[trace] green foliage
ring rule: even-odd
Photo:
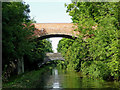
[[[5,83],[3,81],[2,88],[13,88],[11,89],[16,88],[35,88],[39,85],[37,84],[40,84],[40,80],[42,83],[41,78],[43,78],[43,74],[45,74],[46,70],[48,75],[50,71],[50,67],[52,66],[48,65],[50,66],[47,66],[43,68],[42,68],[39,70],[33,70],[29,72],[23,73],[25,74],[18,75],[11,77],[9,82]]]
[[[120,7],[119,6],[119,2],[80,2],[74,3],[73,1],[73,3],[66,5],[67,9],[67,11],[72,18],[73,23],[77,23],[78,27],[76,30],[80,32],[79,38],[72,43],[69,47],[68,49],[65,49],[65,53],[61,52],[65,57],[67,64],[68,67],[78,70],[82,71],[85,75],[96,78],[110,79],[119,80],[120,74],[120,44],[120,35],[119,37],[120,30],[119,11]],[[64,42],[61,43],[61,47]],[[62,51],[64,51],[63,48]],[[89,39],[84,39],[87,38]]]
[[[110,70],[107,64],[101,61],[95,61],[91,62],[82,62],[81,65],[81,71],[82,71],[84,75],[89,75],[90,78],[96,78],[109,79],[110,71]],[[89,63],[91,64],[88,64]]]
[[[19,58],[19,59],[29,52],[32,46],[28,39],[27,38],[32,35],[32,30],[33,32],[34,28],[31,24],[30,21],[28,14],[30,12],[29,7],[30,6],[26,5],[22,2],[5,2],[3,3],[2,4],[2,43],[3,51],[2,49],[3,57],[3,66],[8,63],[9,63],[10,59],[12,61]]]
[[[67,50],[72,44],[74,40],[65,38],[64,38],[60,40],[58,46],[57,51],[62,53],[63,55],[64,56],[67,51]]]
[[[87,44],[84,44],[86,43],[82,40],[80,39],[76,39],[74,42],[73,41],[71,45],[68,45],[70,47],[68,48],[63,47],[67,45],[64,45],[63,44],[64,41],[64,44],[67,44],[66,41],[67,40],[69,39],[64,40],[66,39],[64,38],[62,39],[61,40],[58,45],[58,49],[61,44],[62,49],[60,49],[62,54],[65,58],[65,63],[63,64],[67,65],[67,69],[69,70],[73,70],[74,69],[78,71],[79,71],[81,66],[81,62],[82,60],[86,61],[88,57],[87,55],[88,51],[87,52],[88,48]],[[68,43],[69,44],[71,40],[69,40]],[[65,53],[63,53],[64,51]],[[66,52],[65,51],[66,49]]]
[[[14,72],[15,68],[16,70],[18,60],[20,60],[25,54],[29,54],[32,47],[33,47],[33,43],[28,41],[30,40],[27,38],[32,35],[34,30],[34,26],[30,24],[33,22],[29,19],[29,17],[28,13],[30,12],[29,7],[29,5],[27,5],[23,2],[3,2],[2,5],[2,49],[3,47],[2,52],[2,61],[3,77],[3,82],[5,79],[6,81],[8,77],[10,77],[11,72]],[[12,65],[11,63],[12,61]],[[7,76],[4,76],[5,75]]]
[[[36,67],[39,60],[39,63],[42,62],[43,58],[44,58],[44,54],[47,52],[52,52],[52,46],[50,41],[48,40],[44,40],[36,42],[33,40],[34,38],[35,37],[31,38],[31,37],[33,34],[33,32],[35,29],[34,25],[31,24],[36,22],[32,19],[33,20],[30,20],[29,11],[30,13],[29,5],[27,5],[23,2],[3,2],[2,5],[2,49],[2,68],[4,70],[3,73],[11,72],[9,69],[9,68],[13,70],[12,71],[15,71],[12,69],[16,69],[17,67],[18,60],[21,60],[19,59],[24,58],[24,63],[26,68],[30,68],[26,66],[28,66],[32,65],[33,66],[32,68]],[[14,63],[16,65],[12,65],[14,66],[14,68],[11,66],[10,62]],[[5,75],[4,73],[3,75]],[[10,76],[9,74],[8,76]]]
[[[31,52],[30,53],[25,55],[24,57],[26,61],[26,65],[29,61],[29,65],[27,66],[30,66],[29,70],[31,68],[35,68],[35,67],[38,68],[38,63],[42,63],[46,52],[53,52],[52,49],[52,45],[50,40],[48,40],[44,39],[44,40],[33,41],[34,44],[33,45],[34,47],[30,50]],[[32,67],[31,66],[32,63],[34,67]]]

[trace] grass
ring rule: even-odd
[[[13,78],[11,78],[9,82],[5,83],[2,84],[3,88],[35,88],[35,86],[41,79],[41,77],[44,73],[45,72],[53,68],[49,67],[51,66],[46,66],[41,68],[39,69],[41,70],[35,70],[28,72],[23,73],[25,74],[18,75]]]

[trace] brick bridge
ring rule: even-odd
[[[53,37],[62,37],[69,38],[73,39],[72,35],[73,37],[74,35],[76,39],[78,32],[75,32],[74,30],[76,27],[72,24],[74,23],[33,23],[35,26],[36,30],[34,31],[34,35],[32,36],[35,36],[39,39],[43,39]]]
[[[77,34],[81,34],[78,32],[74,31],[77,27],[77,25],[75,25],[72,23],[33,23],[36,29],[34,32],[33,36],[37,37],[35,38],[39,40],[48,38],[53,37],[62,37],[74,39],[77,38]],[[46,57],[43,62],[42,64],[43,64],[49,61],[58,60],[64,60],[64,59],[61,55],[60,53],[48,53],[47,52]],[[18,74],[20,72],[24,72],[24,68],[23,61],[21,58],[21,61],[19,63],[19,70]],[[83,38],[83,40],[84,40],[93,36],[94,36],[93,34],[89,35],[86,34]],[[96,30],[97,26],[96,24],[96,26],[92,26],[92,29],[95,30]]]
[[[43,63],[38,65],[40,67],[46,63],[51,61],[58,60],[64,61],[65,60],[62,56],[61,53],[46,53],[46,55],[44,59]]]

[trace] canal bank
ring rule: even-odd
[[[23,74],[11,77],[8,82],[6,82],[2,83],[2,87],[5,88],[36,88],[36,85],[42,80],[41,76],[42,78],[42,75],[47,73],[51,71],[50,70],[53,68],[49,65],[44,67],[43,67],[38,70],[34,70],[32,71],[26,72]]]

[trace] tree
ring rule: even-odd
[[[72,44],[74,41],[75,40],[64,38],[60,40],[58,46],[57,51],[62,53],[63,55],[64,57],[68,49]]]
[[[3,2],[2,5],[2,28],[3,26],[2,33],[2,48],[3,46],[2,54],[3,62],[2,66],[3,72],[3,82],[7,73],[8,76],[10,76],[10,73],[15,69],[15,64],[17,64],[20,59],[23,58],[25,63],[25,67],[28,66],[33,65],[32,69],[34,69],[34,65],[36,69],[36,67],[38,63],[42,62],[43,59],[46,52],[52,52],[52,46],[49,40],[43,40],[36,42],[33,39],[35,38],[30,36],[34,35],[33,34],[33,32],[35,29],[34,25],[32,23],[36,21],[32,20],[34,19],[30,20],[29,11],[30,13],[29,5],[27,5],[23,2]],[[27,69],[30,68],[29,66]],[[11,68],[12,70],[12,71],[10,70]],[[14,65],[14,69],[13,68]]]
[[[31,49],[29,54],[25,54],[24,56],[25,62],[25,70],[28,70],[39,69],[39,65],[41,62],[42,64],[46,53],[49,52],[53,52],[52,49],[52,45],[50,40],[48,39],[49,40],[44,39],[42,40],[35,41],[37,40],[34,41],[33,39],[33,46],[35,46]]]
[[[12,63],[16,64],[18,61],[19,60],[26,54],[30,53],[30,51],[33,46],[32,42],[31,41],[30,43],[28,37],[32,35],[33,34],[34,26],[31,25],[31,21],[29,17],[29,11],[30,13],[29,6],[30,5],[27,5],[23,2],[3,2],[2,5],[2,48],[3,46],[2,53],[2,66],[3,72],[4,74],[10,72],[8,73],[13,72],[9,69],[8,71],[6,68],[11,68],[13,71],[12,67],[16,65],[11,64]],[[4,76],[3,74],[3,78],[4,80]]]
[[[113,2],[77,2],[75,3],[73,2],[67,5],[66,4],[67,10],[67,11],[72,18],[73,23],[77,23],[78,27],[76,30],[77,31],[81,32],[80,33],[78,41],[76,40],[67,51],[66,55],[65,56],[71,61],[67,61],[70,63],[70,62],[74,62],[76,63],[71,63],[70,68],[77,65],[80,65],[80,70],[86,75],[90,75],[91,77],[107,79],[111,79],[118,80],[120,75],[120,58],[119,51],[120,53],[119,42],[120,42],[119,35],[119,23],[120,23],[118,19],[119,17],[118,13],[119,9],[119,3]],[[77,61],[81,61],[81,64],[77,64],[80,63],[75,61]],[[80,40],[83,40],[80,44],[77,42],[80,42]],[[79,44],[74,45],[75,42]],[[74,53],[78,52],[78,54],[77,55]],[[88,39],[84,39],[87,37],[89,37]],[[75,58],[73,58],[77,56],[79,57]],[[74,49],[71,48],[74,47]],[[78,49],[75,48],[79,47],[78,48]],[[82,55],[81,53],[82,51]]]

